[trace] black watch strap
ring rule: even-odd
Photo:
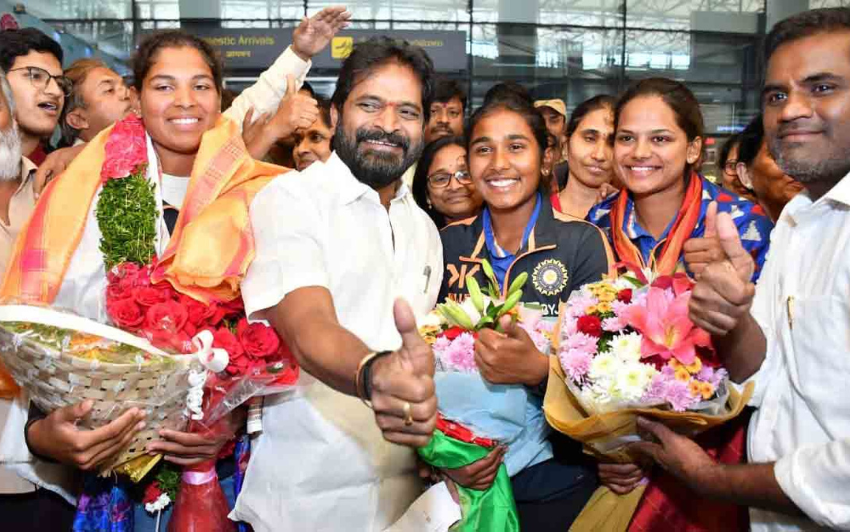
[[[364,395],[367,401],[371,401],[372,387],[371,374],[372,366],[376,360],[388,355],[392,354],[392,351],[380,351],[366,363],[363,368],[362,374]]]

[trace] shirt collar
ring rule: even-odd
[[[795,224],[805,219],[808,215],[817,211],[822,205],[837,203],[846,206],[850,206],[850,173],[844,177],[823,196],[816,201],[812,201],[808,190],[804,190],[793,198],[786,206],[783,210],[779,220],[788,218],[791,223]]]
[[[20,190],[29,185],[29,182],[33,179],[35,174],[37,170],[37,166],[31,161],[26,157],[22,157],[21,164],[21,183],[16,193],[20,192]]]
[[[380,202],[379,195],[374,189],[358,180],[353,174],[350,169],[339,157],[335,150],[325,164],[330,171],[330,174],[338,177],[338,181],[336,184],[338,188],[340,202],[344,205],[350,204],[366,195],[376,202]],[[411,194],[410,189],[405,183],[402,182],[397,190],[392,202],[403,200],[407,195]]]

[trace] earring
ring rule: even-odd
[[[426,197],[426,201],[428,208],[432,208],[432,203],[429,197]]]
[[[550,172],[551,171],[547,168],[543,168],[545,169],[542,169],[542,174],[545,176],[549,176]]]

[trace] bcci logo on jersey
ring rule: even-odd
[[[566,267],[559,261],[555,259],[548,259],[541,262],[535,267],[531,276],[532,282],[536,290],[543,295],[551,296],[555,296],[561,293],[567,285],[568,279],[568,273]]]

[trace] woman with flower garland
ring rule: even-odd
[[[697,100],[684,84],[669,79],[653,78],[639,81],[622,95],[616,105],[614,120],[614,170],[626,187],[594,207],[586,219],[596,224],[608,235],[617,260],[632,268],[640,268],[665,276],[682,270],[691,275],[698,274],[718,247],[714,231],[714,219],[717,212],[730,212],[737,226],[744,246],[756,261],[755,282],[766,257],[772,225],[760,207],[713,184],[698,173],[705,135],[703,117]],[[746,509],[736,512],[735,506],[696,502],[696,496],[661,475],[654,477],[632,522],[634,530],[738,530],[746,518]],[[719,460],[734,462],[743,459],[743,438],[748,416],[741,416],[734,421],[708,432],[700,439]],[[616,493],[629,493],[643,478],[643,472],[635,465],[600,465],[600,480]]]
[[[506,97],[488,102],[475,112],[470,123],[468,148],[469,170],[474,184],[484,199],[482,215],[447,226],[441,233],[447,270],[438,300],[463,298],[466,291],[466,278],[473,275],[482,287],[488,283],[481,268],[482,259],[489,261],[503,293],[522,271],[531,277],[520,301],[541,304],[545,316],[556,317],[560,302],[581,285],[598,280],[609,268],[610,255],[603,235],[593,225],[554,211],[549,201],[548,189],[541,179],[547,132],[544,119],[531,103],[516,97]],[[549,358],[538,350],[530,337],[519,327],[509,326],[504,334],[489,330],[482,330],[475,345],[475,361],[484,379],[495,384],[524,384],[534,391],[529,396],[534,415],[529,418],[527,427],[538,432],[523,443],[522,463],[514,463],[509,469],[522,530],[565,530],[597,486],[593,468],[585,465],[580,448],[572,442],[558,441],[554,449],[542,411],[542,400],[549,369]],[[463,468],[443,471],[445,475],[461,485],[481,489],[489,487],[505,454],[505,449],[497,448],[486,457]]]
[[[140,96],[141,119],[132,114],[96,138],[45,191],[27,228],[23,231],[4,282],[3,296],[25,301],[51,304],[102,322],[112,321],[122,327],[138,323],[127,308],[114,308],[109,296],[122,287],[109,282],[137,271],[139,265],[156,264],[149,281],[153,290],[172,295],[175,289],[194,300],[185,312],[202,312],[194,305],[229,313],[230,303],[239,297],[238,287],[253,254],[248,208],[255,193],[287,169],[254,161],[246,150],[238,125],[220,114],[222,67],[212,47],[200,39],[177,30],[151,35],[139,47],[133,62],[136,88]],[[133,407],[111,424],[92,431],[78,431],[73,424],[93,407],[89,401],[30,420],[25,429],[26,442],[34,455],[62,462],[83,470],[92,470],[120,451],[145,424],[141,412]],[[148,443],[147,452],[162,454],[165,461],[180,467],[214,461],[244,422],[244,412],[234,411],[224,417],[214,432],[160,431],[161,440]],[[133,511],[120,485],[107,478],[106,491],[81,498],[74,530],[134,530],[151,530],[159,520],[146,515],[140,504]],[[165,310],[152,324],[150,311],[143,322],[155,332],[180,334],[172,327],[189,319],[177,318],[182,309]],[[217,470],[233,500],[233,460],[219,461]],[[159,301],[159,296],[149,291],[143,295]],[[216,336],[216,343],[229,340]]]

